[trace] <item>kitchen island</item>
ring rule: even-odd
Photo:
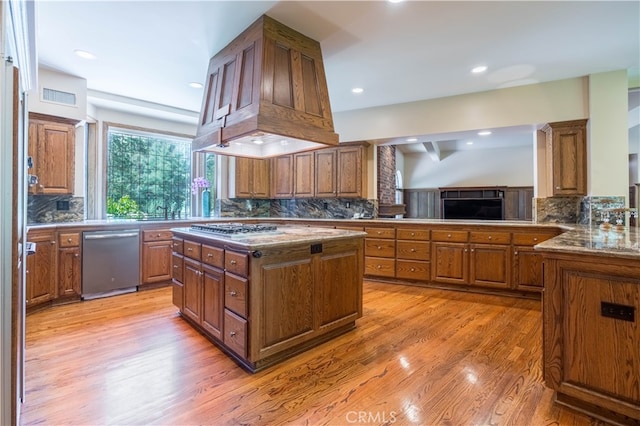
[[[173,229],[173,300],[183,318],[247,370],[254,372],[285,359],[353,329],[357,318],[362,316],[363,249],[365,233],[347,230],[279,225],[252,233],[223,234],[211,228],[227,226],[211,224],[207,226]]]
[[[543,316],[543,370],[546,385],[555,390],[557,402],[617,424],[640,424],[640,328],[639,324],[640,306],[640,232],[638,228],[628,228],[618,231],[601,229],[597,227],[577,226],[570,231],[537,245],[535,249],[543,255],[544,271]]]

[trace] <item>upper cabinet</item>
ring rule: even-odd
[[[547,187],[548,193],[554,196],[571,195],[586,195],[587,191],[586,125],[588,120],[575,120],[562,122],[549,123],[541,129],[546,133],[547,179]]]
[[[29,174],[38,176],[38,183],[30,187],[30,194],[74,194],[74,177],[75,161],[74,157],[75,147],[75,121],[60,119],[30,113],[29,122],[28,147],[28,154],[33,160],[33,168],[29,170]]]
[[[273,198],[292,198],[294,193],[294,159],[292,154],[282,156],[272,159],[271,176],[272,181],[271,184],[271,194]]]
[[[235,161],[236,179],[235,196],[238,198],[270,198],[270,167],[269,160],[265,159],[256,159],[240,157],[236,157]]]

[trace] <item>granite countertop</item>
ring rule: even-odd
[[[203,231],[194,230],[190,228],[172,228],[171,230],[176,234],[183,237],[194,236],[200,238],[204,238],[220,242],[230,243],[243,246],[249,249],[256,249],[273,248],[281,246],[288,246],[297,244],[318,243],[343,239],[350,239],[356,237],[364,238],[367,234],[365,232],[330,228],[285,225],[285,226],[278,224],[276,231],[272,231],[256,233],[222,235],[210,233]]]
[[[603,230],[596,226],[574,225],[571,230],[535,246],[535,250],[565,253],[582,254],[610,255],[615,257],[635,259],[640,260],[640,228],[634,227],[628,227],[621,231],[609,230]]]

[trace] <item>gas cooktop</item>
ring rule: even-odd
[[[222,235],[234,236],[246,234],[263,233],[276,231],[277,229],[276,225],[260,224],[225,223],[220,224],[197,224],[191,225],[191,229],[193,230],[215,234]]]

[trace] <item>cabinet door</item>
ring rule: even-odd
[[[256,159],[240,157],[235,157],[235,164],[236,175],[235,196],[238,198],[268,198],[270,195],[270,183],[269,161],[265,159]]]
[[[337,149],[337,197],[347,197],[358,198],[362,197],[362,148],[358,147],[343,147]]]
[[[270,198],[270,162],[265,159],[252,159],[253,163],[252,180],[252,197],[257,198]]]
[[[203,299],[202,322],[203,328],[215,338],[222,339],[224,312],[224,272],[220,269],[209,267],[203,267]]]
[[[56,253],[55,241],[53,232],[29,232],[27,240],[36,243],[36,253],[27,257],[26,286],[26,300],[27,306],[32,306],[49,301],[55,298],[56,294],[56,267],[55,263]]]
[[[251,198],[252,194],[251,189],[251,175],[253,171],[252,163],[252,159],[249,158],[235,157],[235,172],[236,176],[235,183],[235,196],[238,198]]]
[[[513,278],[514,286],[516,289],[527,290],[542,291],[544,285],[543,278],[542,256],[531,247],[525,246],[514,246]]]
[[[298,198],[309,197],[313,197],[315,194],[315,184],[314,180],[315,174],[315,156],[314,152],[306,152],[302,153],[294,154],[294,197]]]
[[[472,244],[470,248],[470,284],[492,287],[508,288],[510,283],[510,268],[511,266],[510,245]]]
[[[468,267],[469,257],[467,244],[461,243],[450,243],[434,242],[432,248],[431,254],[432,258],[432,280],[438,282],[458,284],[468,284]]]
[[[71,296],[80,296],[81,292],[81,266],[80,247],[72,247],[70,248],[62,248],[58,250],[58,297]]]
[[[142,283],[152,283],[171,280],[172,276],[172,255],[173,243],[170,239],[166,241],[156,241],[143,243],[142,263]]]
[[[549,179],[552,185],[550,193],[554,195],[586,195],[587,178],[586,173],[586,120],[577,120],[568,122],[550,123],[543,129],[546,133],[547,154],[551,161],[551,175]]]
[[[75,148],[75,129],[73,125],[37,120],[30,120],[29,129],[29,153],[32,157],[34,162],[34,169],[30,172],[38,176],[38,182],[34,192],[38,194],[73,194],[75,162],[74,156]]]
[[[336,149],[331,148],[329,149],[323,149],[315,152],[315,196],[319,198],[336,196]]]
[[[293,154],[273,158],[271,174],[272,184],[272,191],[271,191],[273,198],[292,198],[294,191],[294,171]]]
[[[183,294],[184,304],[182,313],[189,318],[199,324],[201,323],[202,309],[202,275],[200,263],[192,260],[188,258],[184,258],[183,286]]]

